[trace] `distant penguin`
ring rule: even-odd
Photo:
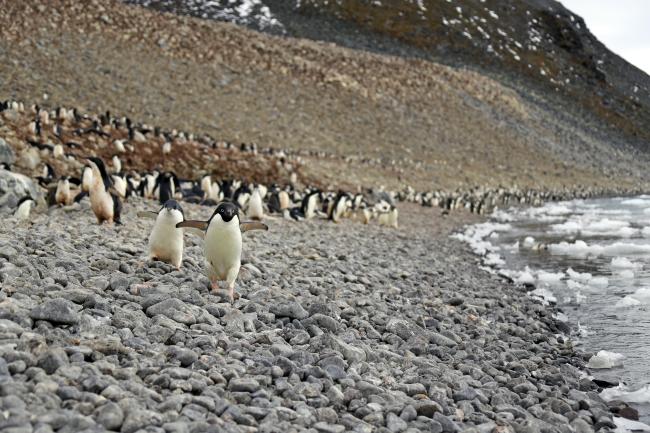
[[[340,190],[335,199],[329,215],[329,219],[334,222],[337,223],[342,219],[348,207],[348,195]]]
[[[93,181],[89,192],[91,207],[96,217],[99,224],[101,224],[105,221],[110,224],[114,222],[121,225],[120,217],[122,205],[118,196],[110,192],[110,188],[112,187],[112,183],[105,166],[102,160],[96,157],[92,157],[87,160],[93,171]]]
[[[154,192],[157,180],[158,174],[159,173],[155,172],[151,174],[146,174],[140,185],[140,188],[142,192],[142,196],[145,198],[154,198]]]
[[[262,198],[258,188],[254,188],[248,203],[247,216],[254,220],[261,220],[264,216],[264,212]]]
[[[158,199],[161,204],[165,204],[169,200],[174,199],[176,187],[175,182],[176,184],[175,174],[166,172],[159,175],[156,180],[156,186],[153,188],[158,191]]]
[[[210,175],[204,175],[201,179],[200,186],[205,195],[205,198],[210,198],[211,191],[212,187],[212,183]]]
[[[165,155],[169,154],[171,151],[171,146],[172,148],[171,142],[165,142],[162,147],[162,154]]]
[[[251,195],[251,190],[245,185],[238,188],[235,192],[233,196],[233,201],[242,209],[246,209]]]
[[[184,221],[184,215],[182,207],[174,200],[168,200],[157,213],[148,211],[137,212],[139,217],[150,218],[156,219],[154,225],[149,237],[148,246],[150,259],[155,260],[160,260],[171,264],[179,270],[182,262],[184,243],[183,232],[182,228],[177,228],[177,224]]]
[[[64,156],[64,150],[62,145],[60,144],[55,144],[53,150],[53,157],[58,159],[62,159]]]
[[[112,175],[111,178],[113,183],[113,187],[115,191],[120,198],[126,198],[127,196],[127,191],[128,185],[126,180],[124,177],[117,175]]]
[[[389,210],[385,212],[381,212],[378,217],[378,221],[379,225],[391,227],[398,228],[398,211],[395,206],[391,206]]]
[[[311,192],[304,197],[302,201],[301,209],[305,219],[311,219],[316,216],[316,212],[318,208],[318,204],[320,193],[321,192],[316,190]]]
[[[28,220],[30,216],[30,212],[35,203],[31,196],[25,196],[18,201],[16,209],[13,214],[14,218],[21,221]]]
[[[214,292],[219,288],[218,281],[226,281],[230,300],[234,303],[234,288],[241,264],[242,242],[242,232],[253,230],[269,230],[265,224],[258,222],[240,222],[238,208],[234,203],[224,202],[217,206],[215,211],[208,221],[195,221],[189,220],[178,223],[176,227],[196,228],[205,232],[204,245],[204,253],[209,276]]]
[[[282,211],[289,208],[291,204],[290,197],[287,191],[281,190],[278,194],[280,209]]]
[[[115,150],[119,153],[125,153],[126,151],[124,144],[124,140],[119,140],[119,139],[114,141]]]
[[[122,164],[120,159],[117,154],[112,157],[112,163],[113,169],[115,173],[120,173],[122,170]]]
[[[62,206],[66,206],[72,203],[73,199],[70,188],[70,183],[68,177],[63,177],[58,180],[55,195],[55,200],[56,204]]]

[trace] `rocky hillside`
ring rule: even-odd
[[[127,0],[127,3],[141,4],[154,9],[243,24],[256,29],[296,37],[333,42],[339,45],[399,56],[422,58],[456,66],[469,67],[521,88],[533,98],[541,98],[527,88],[532,86],[541,91],[548,91],[560,97],[546,99],[602,120],[611,129],[623,133],[625,138],[646,150],[650,134],[644,126],[650,119],[650,77],[609,50],[591,34],[585,21],[555,0],[400,0],[396,1],[330,0],[244,0],[219,2],[202,0]]]
[[[435,52],[367,29],[345,17],[342,2],[337,13],[304,1],[296,8],[258,2],[247,12],[237,1],[228,3],[239,16],[254,17],[267,5],[269,21],[284,26],[274,32],[303,35],[288,25],[317,29],[336,22],[331,34],[346,35],[345,27],[358,36],[336,44],[265,34],[227,23],[156,11],[115,1],[30,0],[22,2],[0,0],[0,55],[7,60],[0,64],[0,99],[14,98],[52,108],[57,105],[76,106],[83,112],[110,112],[154,125],[211,135],[214,139],[296,150],[324,151],[335,157],[304,165],[312,170],[304,176],[323,180],[325,184],[353,187],[383,184],[394,189],[409,184],[419,189],[509,185],[536,188],[588,186],[616,186],[645,187],[648,156],[643,149],[622,136],[625,126],[613,131],[597,114],[585,115],[579,104],[568,105],[567,99],[542,99],[544,87],[517,87],[514,77],[526,77],[512,73],[507,81],[485,71],[446,66],[433,61]],[[177,1],[164,7],[174,11],[191,3]],[[449,48],[448,64],[462,50]],[[200,1],[196,0],[194,15],[203,16]],[[429,15],[435,9],[425,4]],[[422,23],[435,22],[426,16]],[[501,10],[490,9],[502,17]],[[316,20],[323,26],[309,24]],[[624,117],[634,124],[634,117]]]

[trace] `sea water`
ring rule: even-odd
[[[606,389],[601,395],[605,400],[622,400],[639,410],[643,423],[650,423],[650,195],[631,198],[580,200],[547,204],[542,207],[496,211],[488,222],[469,227],[466,232],[454,236],[469,243],[476,253],[482,255],[486,270],[507,276],[528,289],[528,294],[545,303],[558,305],[562,312],[556,318],[570,322],[574,331],[573,340],[579,348],[597,354],[589,360],[588,369],[593,375],[621,381],[619,387]]]

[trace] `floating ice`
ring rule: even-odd
[[[640,305],[641,303],[640,301],[630,296],[625,296],[625,297],[619,300],[615,305],[616,308],[628,308]]]
[[[588,273],[582,273],[575,271],[571,268],[568,268],[566,274],[572,279],[579,282],[585,283],[589,282],[593,278],[592,274]]]
[[[619,417],[614,416],[613,421],[617,427],[614,433],[631,433],[650,432],[650,425],[645,424],[641,422]]]
[[[607,369],[622,366],[623,364],[624,355],[618,353],[602,350],[595,355],[590,358],[587,367],[594,369]]]
[[[498,253],[488,253],[483,261],[484,264],[488,266],[499,267],[505,266],[505,262]]]
[[[650,304],[650,288],[643,288],[636,290],[636,291],[631,297],[637,300],[641,303],[648,304]]]
[[[616,257],[611,260],[610,267],[614,269],[637,269],[642,267],[642,265],[638,263],[634,263],[626,257]]]
[[[526,270],[520,273],[518,277],[516,278],[515,282],[521,284],[532,284],[535,282],[535,278],[532,273],[528,267],[526,267]]]
[[[590,287],[599,288],[605,288],[609,285],[609,281],[607,277],[599,276],[601,277],[595,277],[590,280],[589,280],[588,284]]]
[[[553,283],[561,281],[565,276],[566,275],[562,272],[554,273],[541,270],[537,272],[537,279],[541,282],[549,283]]]
[[[582,284],[573,280],[567,280],[567,282],[566,283],[568,288],[572,290],[580,290],[585,288],[584,284]]]
[[[630,199],[624,200],[620,203],[623,205],[632,206],[650,206],[650,201],[647,200],[642,198],[633,198],[635,199]]]
[[[527,248],[532,248],[535,244],[535,238],[533,237],[529,236],[525,238],[522,245]]]
[[[559,224],[555,224],[551,226],[551,231],[555,233],[566,234],[580,234],[587,237],[602,236],[627,238],[635,236],[639,234],[639,230],[631,227],[629,222],[625,221],[617,220],[606,218],[595,221],[590,221],[588,216],[580,216]]]
[[[644,254],[650,253],[650,245],[621,242],[617,242],[613,244],[603,246],[603,245],[594,244],[590,245],[581,240],[576,240],[573,244],[565,241],[555,244],[551,244],[547,247],[551,254],[560,255],[566,255],[578,258],[586,258],[590,256],[606,256]]]
[[[635,276],[634,271],[633,271],[629,269],[624,269],[626,270],[621,270],[617,272],[616,272],[615,276],[616,276],[622,279],[633,279]]]
[[[535,299],[539,299],[545,306],[551,303],[556,304],[558,299],[547,289],[543,288],[538,288],[528,293],[528,295]]]
[[[650,403],[650,385],[645,385],[637,390],[631,391],[624,385],[619,385],[619,386],[603,390],[600,394],[601,398],[606,401],[619,400],[629,403],[635,403],[639,404]]]

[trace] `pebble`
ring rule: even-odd
[[[35,288],[0,297],[0,412],[14,414],[11,427],[0,418],[0,430],[60,431],[180,432],[221,431],[404,432],[563,431],[592,432],[594,427],[611,428],[611,409],[630,417],[639,416],[624,406],[606,406],[594,391],[597,387],[568,362],[585,358],[554,338],[547,312],[506,282],[471,267],[457,267],[459,261],[474,262],[463,245],[443,234],[424,234],[415,219],[430,215],[415,207],[404,213],[405,227],[397,231],[351,223],[331,224],[323,221],[295,224],[274,221],[268,233],[244,236],[244,255],[255,255],[245,277],[236,281],[239,298],[233,305],[208,292],[200,244],[188,237],[182,270],[159,263],[143,262],[148,228],[140,224],[98,228],[85,208],[67,212],[54,207],[48,216],[37,214],[31,228],[10,227],[0,218],[0,239],[11,232],[11,250],[0,244],[0,265],[4,285]],[[137,210],[149,209],[152,205],[136,197],[129,200],[124,220],[129,221]],[[71,220],[76,224],[75,237],[51,232]],[[464,313],[470,305],[474,313],[491,319],[488,325]],[[192,215],[209,215],[209,209],[187,204]],[[318,254],[319,260],[303,260],[300,250],[309,255]],[[348,243],[322,242],[343,235]],[[19,272],[4,272],[7,262]],[[47,241],[57,234],[57,248]]]

